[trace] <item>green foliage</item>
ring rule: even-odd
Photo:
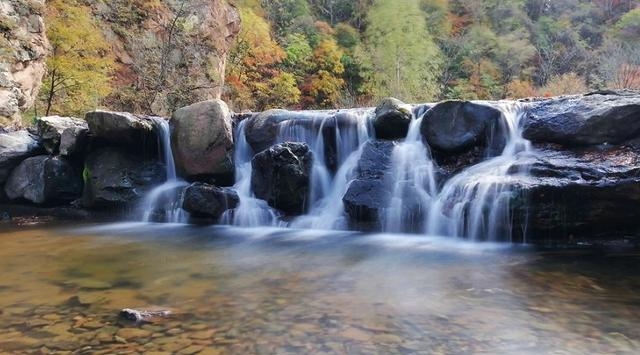
[[[46,61],[48,72],[45,78],[39,99],[44,108],[44,114],[49,115],[54,113],[79,115],[100,105],[102,99],[112,90],[111,83],[111,75],[113,71],[113,58],[108,54],[111,48],[107,42],[91,16],[90,10],[73,0],[54,0],[47,3],[46,20],[48,24],[48,37],[51,44],[51,55]]]
[[[367,19],[369,24],[365,33],[367,47],[369,52],[373,70],[372,80],[378,97],[393,96],[408,101],[431,100],[439,94],[438,80],[443,59],[440,50],[433,40],[428,30],[424,16],[420,9],[418,0],[400,0],[398,1],[380,1],[373,5],[368,12]]]

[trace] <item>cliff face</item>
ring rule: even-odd
[[[225,0],[191,0],[179,1],[163,0],[142,2],[121,0],[109,1],[92,0],[91,6],[113,50],[117,63],[115,86],[119,90],[106,101],[107,106],[121,110],[169,116],[174,109],[202,100],[220,98],[224,84],[226,57],[240,29],[240,16],[235,7]]]
[[[0,4],[0,126],[21,126],[21,113],[31,107],[37,95],[42,83],[42,78],[45,72],[45,59],[49,46],[45,33],[45,28],[42,15],[44,7],[44,0],[2,0]]]

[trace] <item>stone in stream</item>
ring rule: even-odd
[[[406,137],[412,118],[411,106],[406,104],[399,100],[394,98],[384,98],[375,110],[375,117],[373,121],[373,125],[377,138],[389,140],[402,139]]]
[[[223,213],[238,206],[239,202],[239,198],[235,190],[228,188],[222,188],[202,183],[194,183],[184,190],[184,196],[182,208],[189,212],[192,216],[199,217],[207,217],[217,219],[221,217]]]
[[[44,153],[44,151],[40,142],[37,137],[25,130],[6,133],[0,133],[0,184],[4,184],[7,179],[14,168],[24,160],[29,157]]]
[[[168,310],[139,310],[126,308],[119,311],[119,316],[124,319],[136,322],[152,322],[171,316],[172,312]]]
[[[88,125],[91,136],[98,140],[110,145],[126,147],[129,151],[133,150],[142,151],[155,149],[157,140],[154,130],[153,121],[147,116],[136,115],[125,112],[116,112],[98,110],[86,113],[85,118]]]
[[[256,155],[252,160],[252,170],[251,185],[256,197],[267,201],[269,205],[291,215],[295,215],[303,213],[305,209],[310,186],[310,179],[313,157],[309,147],[304,143],[287,142],[275,145],[268,149]]]
[[[49,116],[43,117],[37,119],[36,124],[38,132],[44,147],[49,154],[56,154],[60,151],[62,155],[69,155],[71,150],[77,149],[77,141],[79,136],[88,134],[88,123],[78,118],[69,117]],[[64,154],[61,150],[62,140],[64,132],[68,130],[64,141],[65,150]]]
[[[37,156],[26,159],[15,168],[9,177],[4,188],[8,198],[12,200],[22,199],[37,204],[50,204],[63,203],[75,200],[81,196],[83,185],[82,179],[80,171],[62,157],[41,156]]]
[[[506,142],[502,141],[490,142],[491,137],[500,137],[504,135],[496,132],[500,127],[502,113],[497,109],[487,105],[464,101],[445,101],[435,105],[425,113],[420,129],[422,134],[429,146],[436,150],[449,154],[461,153],[475,146],[493,144],[499,145],[492,149],[499,153]]]
[[[279,130],[279,125],[280,123],[294,118],[293,113],[287,110],[273,109],[254,115],[247,119],[247,123],[245,129],[246,140],[253,150],[254,152],[259,153],[268,148],[275,143]]]
[[[630,139],[640,136],[640,93],[632,91],[603,91],[582,95],[559,97],[532,103],[524,121],[523,137],[534,142],[541,142],[556,143],[565,146],[596,145],[605,144],[618,144]]]
[[[210,100],[184,107],[175,111],[170,121],[170,126],[172,131],[171,142],[177,170],[182,175],[190,179],[207,179],[212,178],[217,181],[221,181],[225,183],[232,183],[234,170],[232,161],[233,157],[234,145],[231,114],[225,102],[221,100]]]
[[[154,186],[164,181],[166,177],[166,171],[163,165],[156,160],[146,160],[138,156],[113,147],[108,147],[92,152],[86,157],[83,175],[84,180],[83,203],[85,207],[99,208],[129,205],[139,199]]]
[[[387,207],[391,194],[385,180],[391,168],[391,158],[395,143],[391,141],[370,141],[365,144],[356,169],[356,177],[350,184],[345,194],[342,199],[344,203],[345,210],[352,223],[377,223],[380,210]]]

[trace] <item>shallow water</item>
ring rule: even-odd
[[[135,223],[67,228],[26,229],[0,232],[0,354],[461,354],[640,354],[640,252],[613,253],[589,251],[538,251],[533,248],[484,243],[472,244],[445,238],[291,230],[192,226]],[[118,311],[126,307],[140,309],[170,309],[172,316],[147,324],[135,324],[117,318]]]

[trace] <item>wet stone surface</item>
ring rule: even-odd
[[[406,235],[395,238],[357,235],[342,239],[326,235],[295,242],[297,232],[255,240],[258,231],[209,228],[128,227],[123,229],[74,231],[38,229],[0,232],[0,354],[178,354],[182,355],[263,354],[577,354],[638,354],[640,350],[640,298],[639,251],[616,253],[573,251],[545,252],[486,244],[480,246],[424,239],[407,247]],[[122,308],[171,310],[170,316],[155,318],[148,322],[133,322],[117,315]]]

